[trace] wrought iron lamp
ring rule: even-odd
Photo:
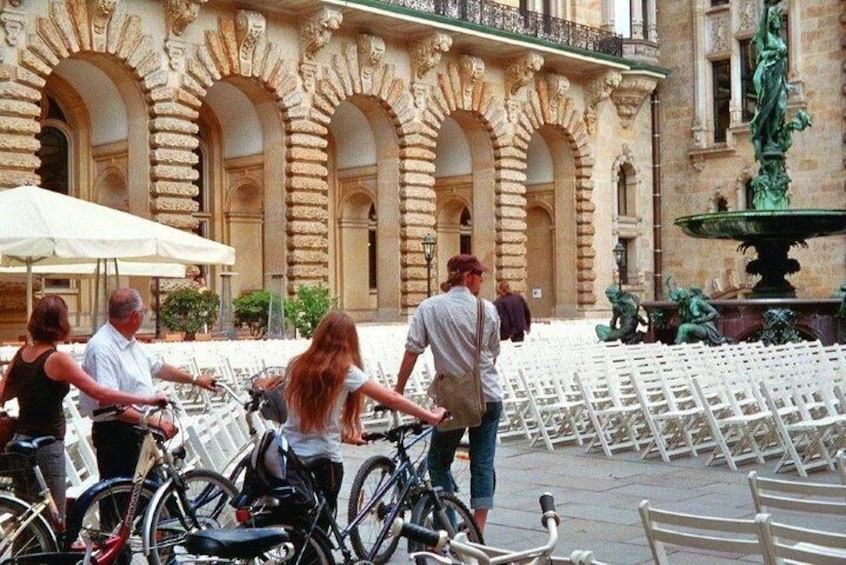
[[[613,250],[614,259],[618,272],[618,289],[622,291],[623,272],[626,262],[626,255],[627,251],[625,245],[620,241],[618,241]]]
[[[436,245],[436,237],[431,233],[424,236],[422,243],[423,251],[427,269],[427,297],[431,297],[431,267],[434,256],[434,252]]]

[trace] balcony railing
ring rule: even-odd
[[[621,36],[611,32],[542,14],[518,9],[489,0],[380,0],[385,3],[397,5],[422,12],[446,17],[508,32],[542,39],[565,46],[578,48],[598,53],[621,57],[623,52],[623,41]]]

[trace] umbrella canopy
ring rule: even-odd
[[[233,248],[163,224],[100,205],[33,186],[22,186],[0,192],[0,255],[5,265],[27,265],[27,316],[31,311],[31,268],[33,264],[43,265],[88,262],[98,259],[125,259],[134,262],[167,262],[187,264],[234,264],[235,253]]]
[[[47,264],[36,263],[31,266],[31,274],[58,276],[56,277],[71,276],[77,278],[91,278],[104,275],[141,276],[177,278],[185,278],[186,266],[180,263],[168,263],[136,262],[119,259],[100,260],[81,263]],[[25,275],[28,269],[24,264],[16,266],[0,266],[0,275]],[[4,260],[0,259],[0,265]]]

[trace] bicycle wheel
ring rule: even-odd
[[[241,458],[229,474],[228,478],[239,491],[243,488],[247,467],[250,463],[250,459],[251,453],[248,453]]]
[[[187,472],[182,476],[185,486],[184,500],[188,503],[184,505],[177,486],[173,481],[166,482],[157,492],[145,516],[143,534],[144,547],[149,550],[148,559],[150,564],[157,565],[168,564],[176,547],[180,546],[185,534],[194,529],[196,524],[202,529],[236,527],[235,509],[230,503],[237,493],[233,484],[225,477],[212,471],[199,469]]]
[[[442,529],[454,532],[463,532],[467,534],[469,540],[480,544],[484,543],[482,535],[470,509],[454,494],[447,492],[437,492],[433,491],[426,496],[423,496],[415,506],[411,519],[412,523],[424,526],[431,529],[438,530]],[[451,527],[450,529],[437,515],[432,496],[437,496],[445,508],[446,515]],[[408,539],[408,552],[412,553],[426,549],[420,543]],[[415,561],[420,565],[426,563],[426,559],[422,558]],[[459,560],[459,556],[452,556]]]
[[[321,528],[315,527],[307,538],[305,530],[301,527],[295,526],[274,524],[274,526],[281,526],[289,534],[289,541],[293,544],[295,553],[286,563],[297,565],[333,565],[335,561],[333,555],[332,544],[327,535]]]
[[[44,517],[40,515],[34,516],[33,520],[22,529],[14,540],[10,538],[19,526],[19,518],[31,508],[29,504],[12,497],[0,496],[0,550],[0,563],[11,559],[38,553],[49,553],[58,551],[59,547],[50,525]]]
[[[89,498],[84,495],[79,498],[72,508],[67,521],[67,539],[71,541],[76,540],[79,533],[84,532],[96,543],[101,542],[117,534],[129,506],[133,485],[130,479],[112,484],[107,488],[101,490]],[[118,563],[131,563],[133,555],[142,557],[142,528],[144,514],[156,490],[145,483],[141,488],[130,536],[118,559]]]
[[[357,472],[351,488],[348,506],[348,523],[352,523],[370,503],[377,491],[390,481],[396,469],[396,462],[385,456],[377,455],[366,459]],[[391,512],[396,506],[403,487],[401,479],[370,509],[367,515],[350,533],[351,544],[357,556],[361,559],[368,559],[368,554],[372,551],[380,533],[391,526],[386,520]],[[369,559],[375,563],[386,563],[395,552],[399,539],[395,535],[385,539],[379,553]],[[403,517],[403,511],[398,516]]]

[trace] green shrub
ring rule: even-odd
[[[329,311],[337,306],[338,298],[329,296],[329,288],[319,285],[304,285],[299,287],[295,298],[287,300],[284,307],[286,319],[298,330],[302,337],[310,338],[321,320]]]
[[[267,332],[268,314],[271,300],[275,301],[279,300],[279,294],[266,290],[259,290],[240,296],[233,301],[234,311],[234,323],[236,327],[247,327],[252,337],[259,338],[263,337]]]
[[[160,309],[161,320],[171,331],[184,332],[187,340],[193,339],[196,333],[205,327],[213,325],[218,316],[219,298],[216,294],[191,287],[183,287],[168,293],[163,302]]]

